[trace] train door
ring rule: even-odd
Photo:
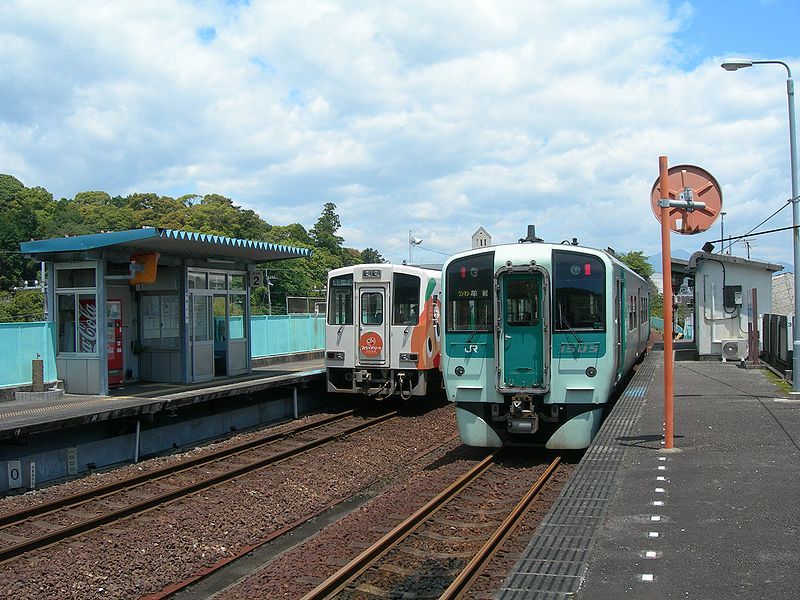
[[[499,302],[502,315],[501,324],[501,339],[499,357],[500,372],[499,388],[542,388],[545,382],[545,347],[543,317],[543,275],[538,272],[508,272],[499,276]]]
[[[615,290],[614,307],[615,312],[614,316],[615,324],[615,354],[616,380],[618,381],[622,376],[624,368],[625,336],[626,329],[624,316],[625,284],[622,278],[616,280]]]
[[[357,341],[358,347],[358,364],[381,366],[386,364],[386,357],[388,353],[388,348],[386,299],[387,295],[385,287],[360,287],[358,304],[360,316]]]

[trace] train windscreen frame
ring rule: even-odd
[[[353,305],[354,279],[352,274],[346,274],[329,278],[329,283],[327,321],[329,325],[353,325]]]
[[[446,274],[446,303],[446,332],[472,332],[491,331],[494,326],[494,302],[492,290],[494,277],[494,252],[476,254],[453,260],[448,266]]]
[[[553,251],[553,287],[554,291],[553,314],[554,332],[579,330],[606,331],[606,291],[605,287],[606,273],[605,263],[598,256],[574,252]]]

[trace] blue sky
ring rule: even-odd
[[[695,67],[709,55],[734,54],[757,58],[785,57],[788,52],[796,56],[800,45],[798,30],[800,23],[800,3],[795,0],[697,0],[690,3],[674,3],[675,8],[680,11],[684,7],[690,15],[686,28],[678,32],[678,38],[685,47],[686,55],[681,64],[686,67]]]
[[[471,234],[482,225],[497,243],[516,242],[530,222],[548,242],[577,237],[584,245],[659,253],[659,233],[648,202],[660,155],[708,169],[723,185],[726,233],[741,234],[785,204],[790,194],[785,71],[769,65],[728,74],[718,64],[729,56],[785,59],[800,73],[800,49],[793,27],[800,23],[799,2],[671,2],[667,0],[403,0],[253,0],[247,3],[218,0],[4,1],[0,7],[0,171],[69,198],[82,191],[224,194],[276,225],[297,222],[311,228],[326,201],[336,203],[346,244],[357,248],[374,247],[393,262],[408,258],[408,230],[425,241],[414,252],[415,261],[433,262],[469,246]],[[773,261],[791,262],[789,233],[753,238],[752,256]],[[674,249],[699,250],[706,236],[672,236]],[[774,228],[791,224],[790,210],[784,210],[764,226]]]

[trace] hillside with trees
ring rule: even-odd
[[[255,212],[238,206],[229,198],[218,194],[190,195],[174,198],[153,193],[139,193],[113,197],[102,191],[87,191],[76,194],[74,198],[55,200],[50,192],[41,187],[27,187],[13,176],[0,174],[0,321],[37,320],[42,318],[40,293],[36,291],[21,292],[16,290],[39,277],[39,264],[25,259],[19,252],[19,243],[23,241],[139,228],[147,226],[175,229],[283,244],[312,250],[312,258],[280,261],[266,264],[272,285],[269,295],[266,288],[257,288],[252,292],[253,314],[267,314],[270,300],[273,314],[285,313],[286,296],[322,296],[329,269],[365,262],[383,262],[380,252],[372,248],[359,250],[342,246],[343,238],[337,234],[341,226],[335,203],[325,203],[316,224],[309,230],[297,223],[288,225],[271,225]]]

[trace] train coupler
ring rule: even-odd
[[[538,417],[534,408],[534,399],[532,395],[526,394],[518,394],[511,397],[507,427],[508,431],[512,433],[519,433],[534,434],[538,429]]]

